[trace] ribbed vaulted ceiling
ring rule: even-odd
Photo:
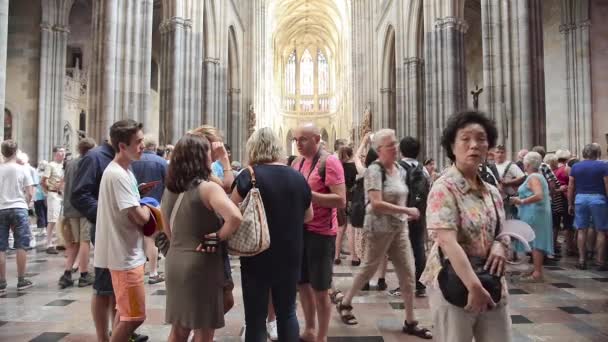
[[[275,43],[277,47],[286,47],[293,46],[294,41],[299,43],[316,42],[320,42],[328,48],[334,54],[339,51],[340,43],[340,32],[343,32],[345,0],[271,0],[274,17],[274,33]]]

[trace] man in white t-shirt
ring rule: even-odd
[[[505,196],[509,197],[517,195],[519,185],[523,183],[526,177],[516,163],[506,159],[506,150],[504,145],[498,145],[495,150],[494,154],[495,160],[495,165],[498,171],[499,176],[499,180],[502,185],[502,191]],[[508,218],[515,218],[517,215],[517,211],[516,207],[508,203],[510,201],[505,201],[505,211]]]
[[[122,120],[113,124],[110,130],[111,143],[116,152],[115,157],[104,171],[100,184],[95,241],[94,266],[100,268],[106,268],[110,270],[116,301],[117,313],[110,341],[127,341],[131,335],[145,320],[144,266],[146,259],[143,247],[143,237],[142,226],[146,224],[151,216],[148,208],[140,205],[140,198],[137,181],[130,169],[131,161],[140,159],[144,149],[142,125],[132,120]]]
[[[6,251],[8,247],[9,230],[12,228],[14,236],[14,247],[16,251],[17,270],[18,276],[17,287],[18,291],[26,289],[32,286],[32,282],[25,278],[27,257],[26,250],[29,246],[31,236],[29,226],[28,207],[33,195],[33,181],[29,170],[24,166],[17,163],[16,157],[18,148],[17,143],[11,140],[7,140],[1,143],[1,153],[5,160],[0,166],[0,271],[0,295],[5,293],[7,288],[6,275]]]

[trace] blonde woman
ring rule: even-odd
[[[241,257],[241,275],[246,325],[245,342],[266,341],[267,335],[266,319],[270,293],[277,318],[278,341],[297,341],[299,337],[299,328],[296,313],[296,287],[299,279],[303,245],[303,225],[313,219],[313,212],[311,204],[311,189],[302,174],[283,163],[283,153],[280,141],[270,128],[262,128],[255,131],[246,144],[248,160],[251,169],[245,168],[236,179],[236,185],[231,197],[234,203],[241,203],[252,187],[252,170],[265,207],[270,234],[271,245],[267,251],[252,257]]]

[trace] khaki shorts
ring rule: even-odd
[[[91,224],[85,217],[79,218],[67,218],[63,217],[62,220],[61,231],[63,238],[66,243],[90,242],[90,237]]]
[[[62,196],[55,192],[48,192],[47,199],[47,221],[50,223],[57,223],[60,217],[61,213],[62,205],[62,200],[63,202]]]

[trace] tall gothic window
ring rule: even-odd
[[[291,95],[295,95],[296,91],[296,54],[294,50],[290,55],[286,66],[285,79],[285,85],[286,93]]]
[[[317,55],[319,73],[318,77],[319,87],[319,95],[329,94],[329,68],[327,60],[321,50],[318,50],[318,57]]]
[[[314,64],[313,59],[308,49],[303,52],[302,58],[300,62],[300,91],[301,95],[314,95]]]

